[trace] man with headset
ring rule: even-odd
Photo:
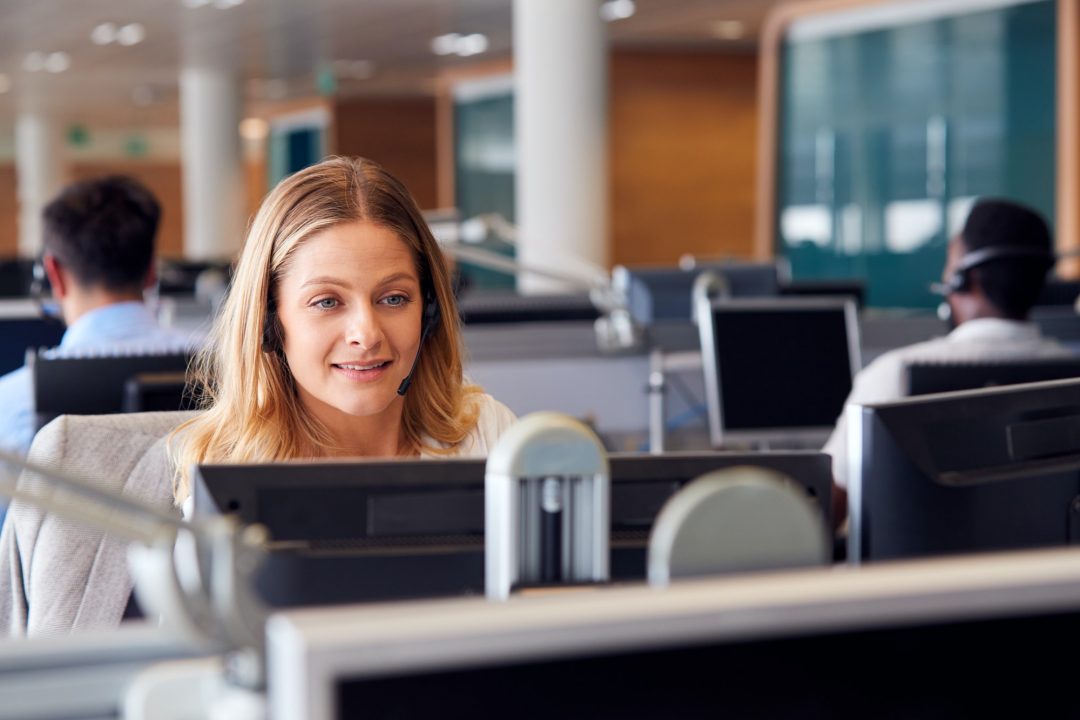
[[[845,405],[892,401],[906,395],[904,365],[912,361],[953,361],[1006,360],[1070,356],[1070,352],[1054,339],[1043,337],[1037,326],[1027,318],[1055,261],[1049,230],[1043,218],[1030,208],[1007,200],[987,199],[975,203],[961,232],[949,241],[942,282],[933,288],[945,297],[953,329],[948,335],[884,353],[858,373]],[[832,456],[833,474],[842,499],[847,485],[847,426],[843,413],[823,450]]]
[[[156,348],[187,348],[189,337],[160,327],[154,316],[143,302],[143,291],[154,284],[154,242],[160,215],[159,203],[149,190],[131,178],[115,176],[77,182],[67,187],[44,208],[44,253],[40,263],[50,282],[52,293],[67,327],[59,348],[76,352],[109,352]],[[29,367],[20,368],[0,378],[0,448],[25,456],[35,433],[32,380]],[[4,509],[0,504],[0,521]]]

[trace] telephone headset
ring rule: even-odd
[[[969,252],[962,256],[957,266],[943,283],[935,283],[933,288],[938,294],[945,295],[969,291],[971,287],[970,270],[994,260],[1009,258],[1028,258],[1044,260],[1048,266],[1052,266],[1056,259],[1055,255],[1046,249],[1013,245],[987,247]]]
[[[417,351],[408,374],[402,381],[397,390],[398,394],[404,396],[410,386],[418,364],[423,345],[428,337],[437,328],[441,315],[441,309],[432,288],[426,288],[424,292],[424,303],[420,339]],[[280,327],[276,317],[276,304],[272,298],[268,308],[263,330],[262,350],[267,353],[275,353],[280,354],[282,350],[280,339]]]

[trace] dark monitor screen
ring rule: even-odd
[[[691,270],[684,270],[678,267],[650,268],[624,268],[616,273],[617,284],[624,287],[631,315],[639,322],[647,324],[660,320],[691,320],[692,290],[696,278],[703,272],[709,271],[722,277],[727,282],[731,297],[771,297],[779,294],[779,281],[777,268],[774,263],[706,263],[697,265]]]
[[[0,298],[26,298],[30,296],[34,278],[33,266],[35,261],[29,258],[6,258],[0,260]]]
[[[1080,357],[1037,359],[1007,362],[940,362],[910,363],[905,366],[907,395],[911,396],[1053,380],[1080,377]]]
[[[553,651],[545,645],[545,658],[522,661],[474,662],[448,670],[432,660],[433,669],[360,674],[341,673],[332,683],[333,718],[445,717],[472,718],[500,714],[513,707],[513,716],[536,720],[567,717],[587,717],[599,720],[664,720],[671,718],[710,720],[725,717],[785,720],[792,718],[867,718],[868,708],[887,707],[889,718],[991,717],[1000,712],[1003,698],[1057,718],[1075,715],[1075,703],[1060,689],[1073,682],[1067,664],[1055,659],[1048,649],[1078,630],[1080,612],[1039,614],[996,613],[963,622],[929,621],[897,628],[880,622],[858,631],[836,631],[827,621],[814,633],[737,642],[670,641],[668,647],[574,647]],[[845,682],[836,682],[836,665],[822,658],[859,658],[845,669]],[[899,682],[891,667],[919,667],[919,671]],[[1010,656],[1023,661],[1002,660],[1005,648]]]
[[[185,411],[198,409],[201,395],[200,386],[193,382],[189,382],[186,372],[164,372],[162,373],[141,373],[130,378],[124,384],[123,393],[122,412],[129,413],[159,411]]]
[[[745,442],[786,442],[815,445],[824,441],[837,420],[852,386],[852,378],[860,365],[857,324],[854,304],[849,300],[829,298],[779,298],[756,300],[748,299],[712,300],[704,316],[710,321],[699,324],[711,438],[714,446]]]
[[[35,316],[9,317],[0,316],[0,374],[5,374],[25,365],[27,350],[32,349],[53,347],[59,344],[66,329],[63,323],[57,319]]]
[[[478,593],[484,592],[484,459],[449,459],[443,460],[278,463],[269,465],[203,465],[195,468],[194,513],[234,512],[246,523],[262,523],[270,531],[272,551],[256,583],[267,602],[277,607]],[[611,455],[611,573],[613,580],[645,578],[645,551],[653,520],[667,499],[681,486],[709,471],[746,464],[766,467],[788,475],[816,499],[828,524],[831,510],[831,469],[827,455],[817,452],[776,452],[768,453],[674,453],[663,455]]]
[[[124,406],[125,386],[128,380],[142,373],[165,372],[185,372],[191,356],[187,351],[157,354],[105,355],[78,356],[52,351],[36,355],[31,365],[36,420],[39,428],[60,414],[104,414],[121,412]]]
[[[849,481],[850,524],[849,558],[860,561],[1070,544],[1080,537],[1080,380],[1064,380],[919,397],[849,409],[850,445],[859,453],[858,470]]]

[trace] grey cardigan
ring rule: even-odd
[[[119,626],[133,587],[127,564],[127,541],[40,510],[27,503],[15,501],[11,504],[0,538],[0,633],[11,636],[64,634],[78,630]],[[175,512],[172,494],[173,468],[166,454],[165,435],[193,413],[159,412],[122,415],[62,416],[47,425],[35,437],[28,460],[36,465],[66,473],[165,510]],[[19,479],[19,488],[34,489],[43,481],[25,472]]]

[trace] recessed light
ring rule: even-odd
[[[432,52],[438,55],[449,55],[454,54],[465,57],[482,53],[488,49],[489,43],[487,36],[479,33],[464,35],[457,33],[451,33],[434,37],[431,43]]]
[[[713,28],[713,34],[720,39],[731,40],[741,39],[745,33],[745,28],[744,23],[738,20],[724,20],[714,23]]]
[[[33,51],[26,55],[23,62],[23,68],[29,72],[38,72],[44,69],[47,56],[44,52],[38,51]]]
[[[484,52],[488,49],[489,43],[488,39],[484,34],[474,33],[461,37],[458,42],[457,54],[461,56],[469,56],[479,54]]]
[[[111,22],[105,22],[96,26],[91,33],[91,39],[95,44],[102,45],[108,45],[116,40],[117,30],[117,26]]]
[[[10,90],[12,84],[10,78],[5,74],[0,74],[0,94],[4,94]]]
[[[66,71],[70,66],[70,58],[68,54],[64,52],[51,52],[45,60],[44,68],[47,72],[54,73],[58,73]]]
[[[142,42],[145,38],[146,32],[144,26],[138,23],[129,23],[119,28],[116,33],[116,41],[120,44],[126,46],[132,46]]]
[[[636,5],[634,0],[608,0],[601,4],[599,11],[602,19],[609,22],[615,21],[628,18],[634,15],[636,11]]]
[[[432,52],[438,55],[448,55],[456,53],[457,43],[461,36],[457,33],[451,33],[434,37],[431,42],[431,48]]]

